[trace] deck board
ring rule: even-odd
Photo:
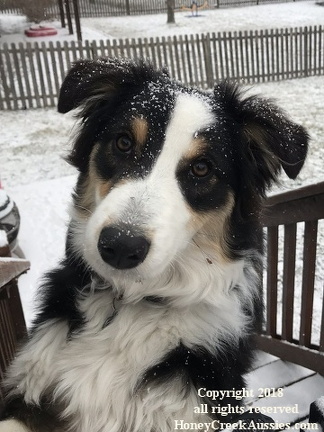
[[[311,370],[288,362],[285,362],[273,356],[265,355],[265,353],[259,352],[254,365],[254,369],[246,375],[247,390],[253,391],[253,397],[246,398],[246,406],[248,410],[263,409],[265,414],[273,418],[275,422],[282,423],[288,423],[292,425],[299,421],[308,417],[310,404],[318,398],[324,395],[324,377],[323,377]],[[272,393],[273,397],[258,397],[260,388],[275,389]],[[278,389],[282,387],[282,397],[278,397]],[[276,412],[271,412],[275,407],[278,407]],[[284,411],[281,412],[282,406]]]
[[[314,372],[299,365],[293,364],[278,359],[275,361],[260,367],[252,372],[246,375],[247,385],[248,388],[254,390],[254,394],[256,399],[258,398],[259,388],[273,388],[284,387],[315,374]]]
[[[253,366],[253,370],[257,369],[260,367],[264,366],[277,360],[278,360],[278,357],[275,356],[264,351],[257,351],[256,357]]]

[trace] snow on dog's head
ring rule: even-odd
[[[261,235],[256,227],[261,201],[268,186],[276,179],[282,167],[291,179],[298,175],[306,156],[308,136],[303,128],[293,123],[272,102],[256,97],[244,97],[237,86],[225,83],[216,86],[213,92],[204,92],[184,86],[170,79],[166,71],[158,71],[146,63],[112,59],[102,59],[95,61],[81,61],[75,64],[63,83],[59,100],[59,111],[64,113],[79,107],[82,124],[69,160],[79,169],[80,174],[75,193],[72,232],[73,249],[105,280],[149,279],[167,273],[168,269],[175,269],[178,262],[197,263],[207,266],[230,263],[253,251],[261,251]]]

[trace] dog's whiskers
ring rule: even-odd
[[[85,211],[92,215],[93,213],[93,212],[85,207],[81,206],[77,204],[75,204],[75,207]]]
[[[212,263],[212,259],[213,257],[203,249],[202,248],[193,238],[191,241],[191,244],[195,245],[198,249],[206,261],[210,264]]]

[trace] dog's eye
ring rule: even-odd
[[[191,174],[195,176],[196,177],[205,177],[209,174],[211,170],[211,166],[209,162],[206,160],[199,160],[191,164],[190,170]]]
[[[117,149],[121,152],[124,153],[130,153],[134,145],[134,144],[131,138],[126,135],[119,135],[121,136],[117,137],[115,144]]]

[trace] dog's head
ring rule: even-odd
[[[81,61],[76,63],[65,79],[60,93],[58,109],[63,113],[79,107],[82,120],[81,129],[69,158],[81,173],[74,196],[73,239],[75,248],[98,274],[107,280],[114,276],[147,278],[158,276],[181,260],[203,261],[206,266],[235,259],[244,251],[258,247],[254,242],[255,224],[266,189],[278,177],[281,167],[291,179],[297,177],[306,157],[308,136],[303,128],[293,123],[272,102],[256,97],[245,97],[237,86],[226,83],[219,85],[210,93],[184,87],[170,79],[166,71],[157,71],[148,64],[122,60],[102,59],[95,61]]]

